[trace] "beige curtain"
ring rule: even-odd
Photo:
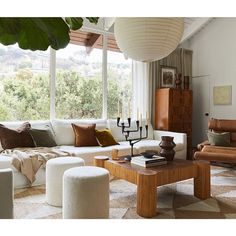
[[[149,108],[151,120],[152,125],[154,126],[155,118],[155,92],[157,88],[160,88],[161,76],[161,68],[162,66],[166,66],[175,67],[177,73],[181,73],[182,75],[182,87],[183,85],[183,80],[184,76],[190,76],[190,87],[191,89],[192,69],[192,53],[194,53],[190,50],[185,49],[181,48],[177,48],[176,50],[172,52],[169,56],[158,61],[151,62],[149,65]]]
[[[160,65],[159,61],[156,61],[149,63],[149,84],[148,88],[149,90],[148,96],[149,94],[149,113],[150,121],[154,128],[155,118],[154,114],[155,112],[155,92],[158,87],[159,79],[160,69]]]

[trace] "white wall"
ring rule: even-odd
[[[236,18],[215,18],[203,29],[194,36],[189,42],[189,47],[193,52],[193,76],[210,75],[205,78],[209,78],[209,96],[203,96],[210,100],[204,102],[209,103],[209,107],[210,117],[218,118],[231,119],[236,119]],[[232,105],[213,105],[213,86],[220,86],[223,85],[232,85]],[[197,106],[201,105],[195,100],[193,106]],[[197,126],[199,121],[195,121],[192,126]],[[197,89],[193,87],[193,92]],[[201,85],[204,86],[205,82]],[[205,133],[205,130],[201,131]],[[202,89],[198,87],[198,89]],[[205,93],[207,90],[205,89]]]

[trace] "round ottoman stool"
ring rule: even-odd
[[[65,172],[63,178],[63,219],[99,219],[109,218],[109,173],[106,169],[98,167],[90,166],[80,167],[72,168],[66,171]]]
[[[12,169],[8,168],[4,169],[0,169],[0,219],[13,219],[13,191],[14,193],[13,186],[13,173]]]
[[[65,171],[73,167],[84,166],[84,161],[82,158],[76,157],[58,157],[54,159],[50,159],[46,164],[46,202],[51,205],[56,206],[62,206],[62,195],[63,175]]]

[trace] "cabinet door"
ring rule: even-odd
[[[184,123],[192,123],[192,107],[183,106],[182,109],[182,119]]]
[[[156,93],[156,97],[155,114],[155,129],[162,130],[169,130],[169,108],[170,100],[169,102],[170,95],[169,97],[170,91],[170,89],[157,89]]]
[[[182,94],[182,90],[175,89],[171,89],[170,97],[171,95],[170,102],[170,114],[169,118],[170,122],[170,131],[179,132],[183,132],[183,117]]]
[[[172,89],[171,92],[171,98],[172,96],[171,102],[172,102],[171,106],[178,107],[182,106],[183,102],[182,94],[182,90],[176,89]]]

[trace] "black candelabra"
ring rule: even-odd
[[[136,120],[136,128],[132,129],[131,128],[131,118],[127,118],[127,123],[124,122],[126,121],[121,121],[120,117],[117,117],[117,126],[122,128],[122,134],[124,134],[126,141],[129,141],[131,148],[131,155],[126,157],[125,156],[125,161],[126,160],[130,161],[134,155],[133,152],[133,148],[134,144],[135,144],[142,140],[147,138],[148,136],[148,126],[146,123],[145,128],[145,136],[143,136],[143,131],[142,122],[140,127],[140,121],[138,120]],[[139,137],[137,138],[130,138],[130,133],[134,133],[135,132],[139,132]]]

